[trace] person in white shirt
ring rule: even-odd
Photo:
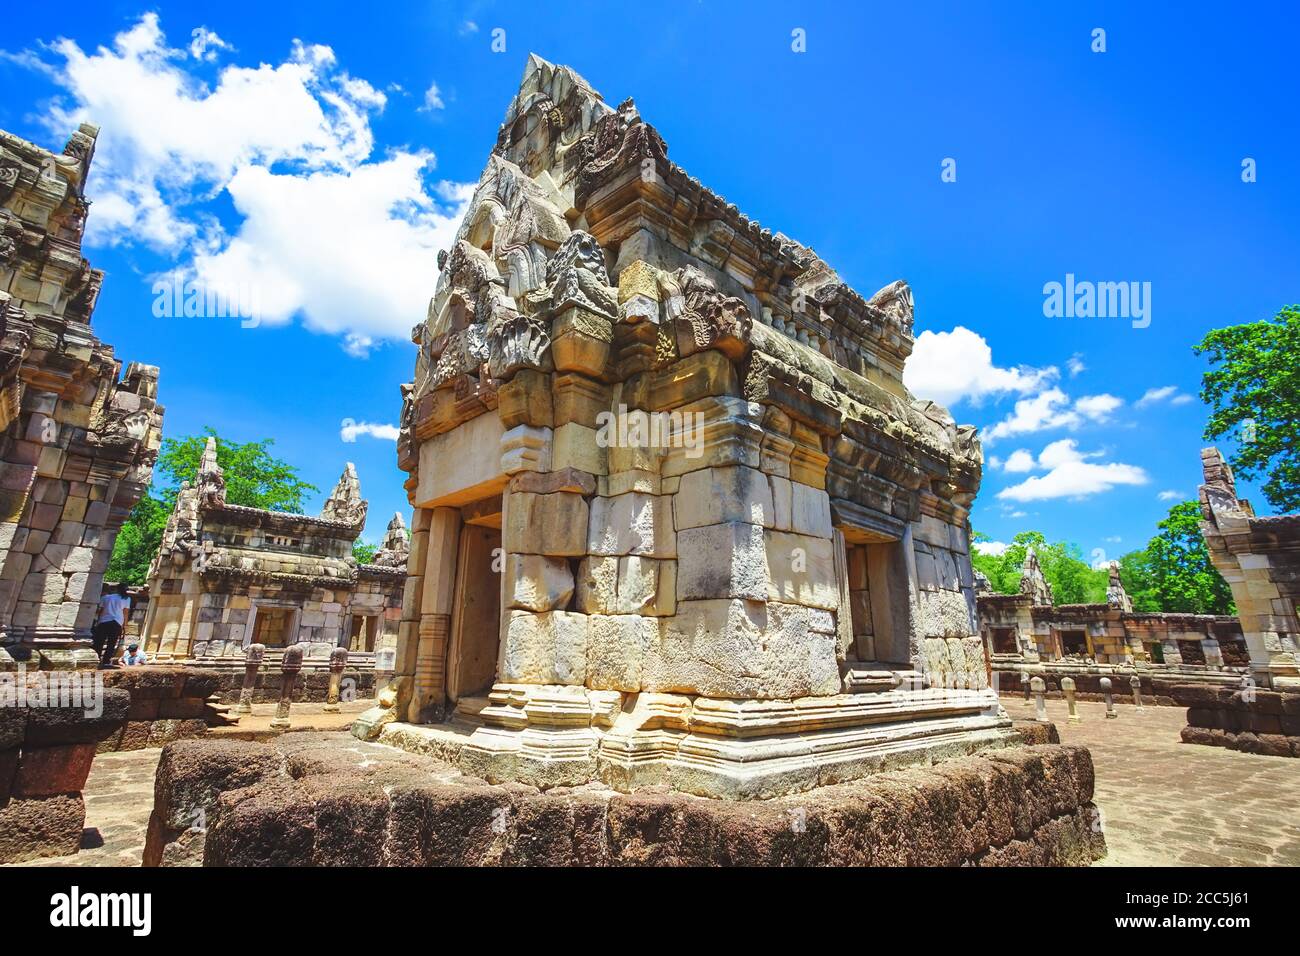
[[[128,666],[139,665],[143,665],[148,663],[147,655],[138,650],[139,646],[137,642],[133,641],[127,645],[127,652],[122,658],[122,664]]]
[[[127,595],[127,584],[119,583],[114,591],[108,593],[101,598],[97,609],[96,622],[92,630],[92,643],[99,658],[101,670],[110,668],[131,607],[131,602]]]

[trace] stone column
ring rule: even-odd
[[[243,714],[251,714],[258,673],[265,654],[265,646],[259,643],[249,644],[245,651],[245,672],[239,700],[236,709],[236,713]]]
[[[1032,703],[1031,690],[1032,683],[1031,680],[1031,675],[1026,671],[1022,671],[1020,675],[1024,694],[1024,705],[1028,706]]]
[[[301,645],[293,645],[285,649],[282,665],[281,692],[276,715],[270,725],[272,729],[288,729],[290,725],[289,721],[291,698],[294,685],[302,666],[303,651]]]
[[[1031,686],[1035,701],[1035,720],[1045,722],[1048,720],[1046,708],[1045,695],[1045,681],[1040,677],[1034,677],[1031,681]]]
[[[1129,682],[1136,708],[1140,712],[1144,710],[1141,692],[1141,679],[1136,673],[1130,677]]]
[[[1078,723],[1080,720],[1077,710],[1075,691],[1076,687],[1075,682],[1071,677],[1066,676],[1061,679],[1061,688],[1066,701],[1068,710],[1067,721],[1071,723]]]
[[[329,680],[326,703],[323,709],[325,713],[339,713],[340,688],[342,677],[348,658],[348,649],[344,647],[336,647],[331,651],[329,663]]]
[[[1207,637],[1202,642],[1202,648],[1206,661],[1207,667],[1214,669],[1222,669],[1224,665],[1219,643],[1215,638]]]
[[[1115,707],[1112,690],[1112,683],[1109,677],[1102,677],[1100,680],[1100,686],[1105,698],[1106,709],[1105,716],[1108,720],[1118,717]]]
[[[420,610],[414,684],[409,717],[412,722],[427,723],[440,719],[445,704],[446,656],[451,620],[460,526],[460,512],[454,508],[441,507],[432,509],[428,537],[427,557],[421,584]]]

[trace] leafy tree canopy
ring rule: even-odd
[[[1184,501],[1172,507],[1167,517],[1158,524],[1159,533],[1151,539],[1145,549],[1126,555],[1121,560],[1121,576],[1137,610],[1209,614],[1231,614],[1236,612],[1229,586],[1214,567],[1200,531],[1200,507],[1197,501]]]
[[[1049,543],[1040,531],[1026,531],[1017,534],[1002,555],[983,554],[976,550],[972,552],[972,565],[989,578],[994,591],[1001,593],[1018,593],[1022,569],[1028,549],[1033,546],[1045,577],[1052,588],[1057,604],[1097,603],[1105,600],[1107,572],[1094,570],[1083,560],[1082,551],[1077,545],[1064,542]],[[975,534],[976,543],[988,540],[986,535]]]
[[[1202,437],[1209,441],[1231,436],[1238,444],[1228,460],[1239,476],[1249,478],[1266,477],[1262,490],[1270,505],[1281,513],[1300,512],[1300,306],[1287,306],[1270,319],[1210,331],[1194,349],[1214,366],[1202,379],[1201,398],[1213,410]]]

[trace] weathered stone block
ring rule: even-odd
[[[84,786],[96,752],[95,743],[84,743],[26,749],[22,751],[13,788],[14,794],[19,797],[32,798],[64,794],[80,793]]]
[[[672,503],[670,498],[634,492],[612,497],[594,497],[591,502],[591,517],[588,534],[587,553],[594,555],[638,555],[661,558],[676,557],[677,551],[672,516]]]
[[[506,522],[503,532],[503,547],[508,554],[545,554],[555,556],[580,556],[587,553],[589,506],[581,495],[569,492],[558,492],[551,494],[511,493],[506,509]]]
[[[680,554],[677,571],[677,596],[679,601],[739,598],[762,602],[768,598],[770,578],[763,526],[741,522],[729,522],[682,530],[677,534]]]
[[[506,565],[507,608],[540,612],[567,608],[574,591],[574,576],[569,562],[565,559],[536,555],[509,554]]]
[[[508,682],[572,685],[583,685],[586,676],[588,631],[588,615],[560,610],[543,613],[511,611],[503,640],[500,671],[500,680]]]

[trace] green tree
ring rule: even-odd
[[[1235,614],[1230,588],[1212,564],[1200,530],[1200,510],[1198,502],[1186,501],[1173,506],[1165,519],[1158,523],[1159,534],[1151,539],[1144,553],[1121,564],[1121,577],[1134,600],[1136,609],[1156,611],[1208,614]],[[1144,606],[1139,609],[1137,597],[1141,594]]]
[[[149,566],[159,546],[170,509],[147,489],[119,531],[105,574],[105,581],[124,582],[134,586],[145,584]]]
[[[165,483],[156,496],[150,490],[141,498],[118,534],[105,578],[137,585],[145,583],[149,566],[159,547],[167,519],[173,508],[182,482],[196,480],[199,464],[208,436],[217,438],[217,462],[223,468],[227,501],[232,504],[284,512],[304,512],[307,496],[320,490],[299,477],[297,468],[272,456],[269,449],[274,443],[273,439],[238,444],[225,441],[212,428],[205,428],[203,434],[176,439],[164,439],[155,470],[155,483],[160,477]]]
[[[1057,604],[1098,603],[1105,600],[1107,572],[1095,571],[1086,564],[1079,546],[1064,542],[1049,543],[1040,531],[1024,531],[1014,536],[1011,543],[1001,555],[980,554],[977,550],[972,553],[972,565],[987,576],[994,590],[999,593],[1017,593],[1023,566],[1029,547],[1035,548],[1045,578],[1052,587]],[[977,534],[973,537],[976,543],[989,540],[986,535]]]
[[[1231,435],[1238,443],[1228,460],[1239,475],[1246,478],[1267,477],[1261,489],[1269,502],[1278,512],[1300,512],[1300,306],[1287,306],[1270,319],[1210,331],[1193,351],[1206,357],[1213,368],[1202,378],[1201,399],[1213,409],[1203,436],[1208,441]]]
[[[359,564],[369,564],[378,550],[378,546],[373,544],[365,543],[359,539],[354,543],[353,550],[353,556]]]
[[[269,451],[274,439],[237,444],[224,441],[212,428],[206,427],[203,434],[177,439],[164,439],[156,468],[173,482],[162,494],[170,510],[182,482],[195,482],[201,457],[208,437],[217,438],[217,462],[223,470],[227,501],[232,504],[274,511],[299,513],[304,510],[307,496],[320,490],[299,478],[297,468],[273,457]]]
[[[1124,554],[1119,560],[1121,580],[1133,603],[1134,610],[1141,612],[1158,612],[1162,610],[1160,597],[1155,581],[1148,552],[1144,548]]]

